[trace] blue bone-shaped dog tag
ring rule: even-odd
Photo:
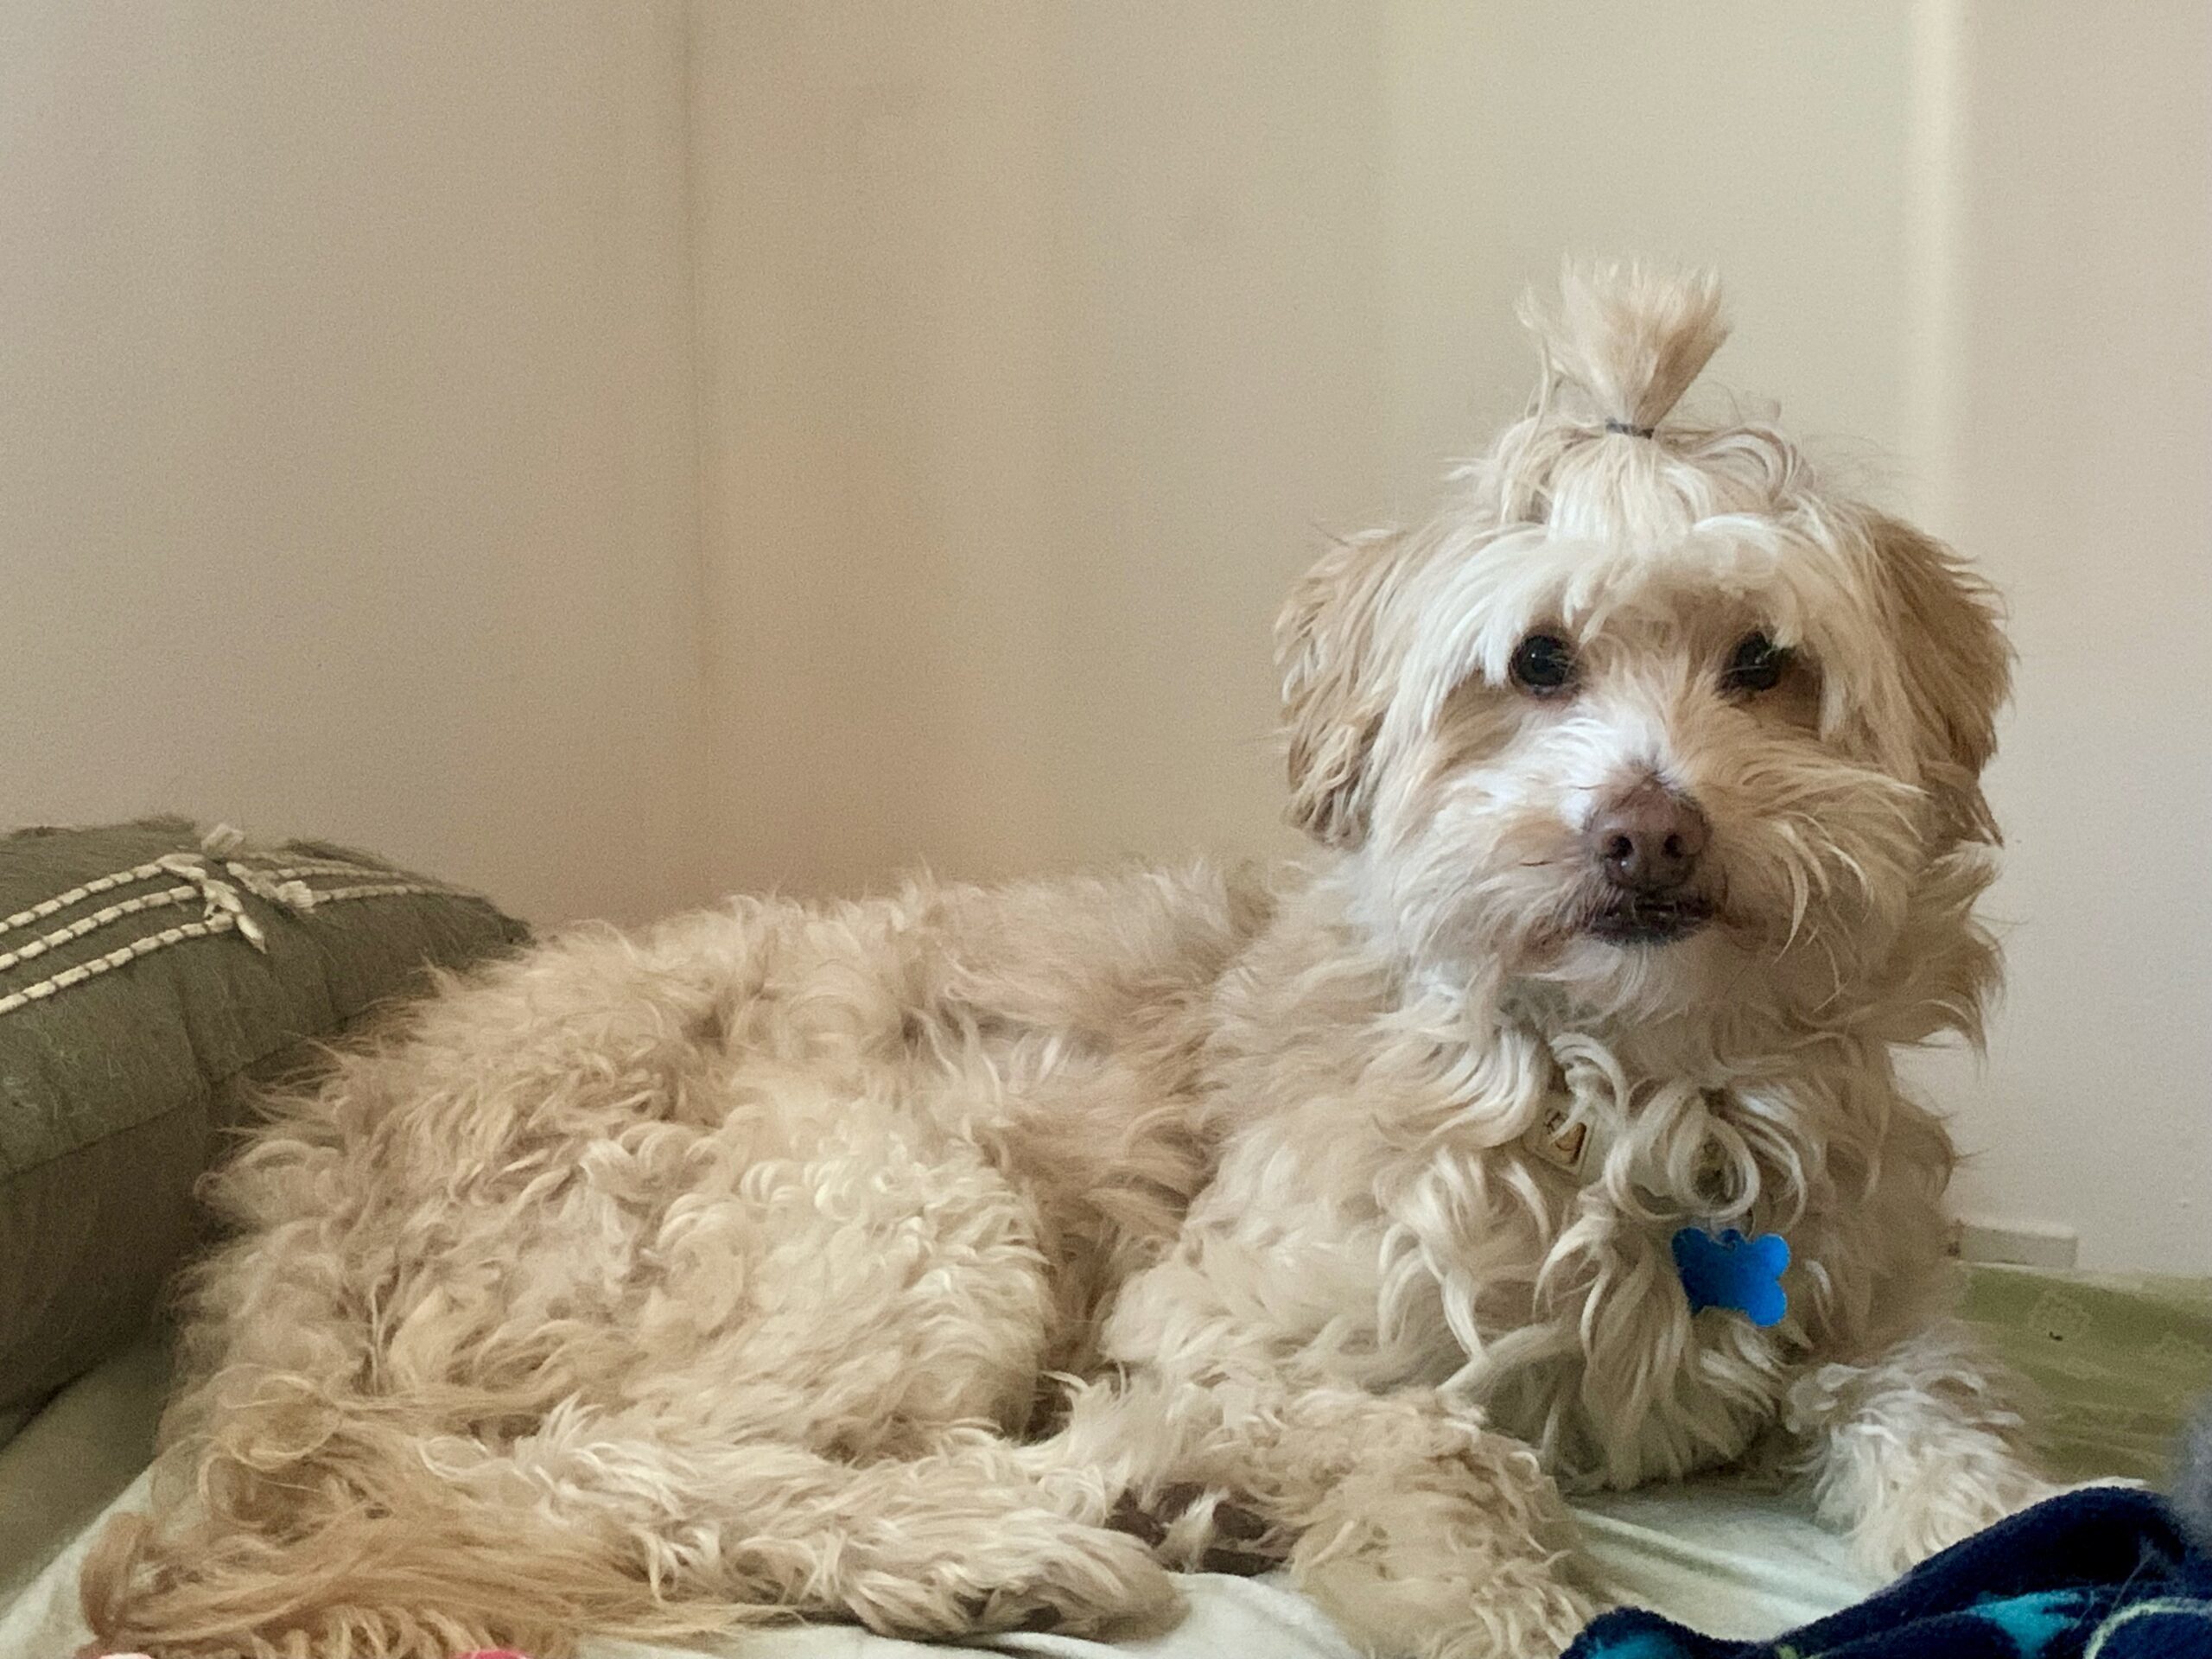
[[[1701,1226],[1683,1226],[1672,1236],[1672,1253],[1693,1313],[1712,1306],[1743,1311],[1761,1329],[1778,1324],[1787,1311],[1787,1295],[1779,1281],[1790,1260],[1790,1249],[1782,1235],[1769,1233],[1749,1238],[1732,1228],[1717,1236]]]

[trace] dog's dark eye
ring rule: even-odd
[[[1732,692],[1751,695],[1771,690],[1779,683],[1790,661],[1790,651],[1774,643],[1764,632],[1755,632],[1740,641],[1735,647],[1722,678],[1725,687]]]
[[[1518,644],[1510,662],[1510,672],[1514,683],[1537,696],[1556,695],[1571,686],[1576,668],[1572,646],[1565,640],[1552,634],[1531,634]]]

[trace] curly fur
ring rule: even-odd
[[[1997,958],[1973,915],[1996,837],[1978,785],[2008,666],[1988,594],[1942,546],[1834,491],[1775,429],[1662,423],[1723,336],[1713,284],[1634,269],[1571,273],[1557,312],[1532,312],[1548,367],[1535,400],[1424,528],[1366,536],[1331,552],[1292,594],[1279,631],[1294,817],[1324,849],[1310,870],[1261,875],[1192,869],[811,906],[748,899],[630,937],[588,929],[455,984],[274,1114],[213,1189],[232,1238],[189,1279],[184,1384],[166,1421],[155,1513],[109,1534],[85,1572],[86,1610],[105,1641],[163,1655],[423,1656],[499,1644],[556,1655],[587,1631],[661,1637],[810,1614],[924,1637],[1029,1624],[1116,1630],[1173,1616],[1172,1565],[1273,1556],[1371,1652],[1495,1656],[1557,1650],[1586,1614],[1560,1491],[1684,1476],[1785,1435],[1822,1513],[1884,1566],[1912,1560],[2039,1493],[1998,1378],[1943,1314],[1940,1202],[1953,1157],[1942,1125],[1898,1086],[1891,1046],[1977,1027]],[[1674,944],[1619,944],[1594,934],[1591,817],[1612,794],[1656,780],[1703,807],[1712,923]],[[1688,1309],[1668,1247],[1685,1221],[1784,1231],[1795,1250],[1781,1325]],[[1510,683],[1516,644],[1537,629],[1573,642],[1573,694],[1538,700]],[[1751,628],[1796,653],[1773,690],[1734,696],[1721,669]],[[1561,1114],[1592,1131],[1585,1168],[1548,1155]]]

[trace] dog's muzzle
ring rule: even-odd
[[[1709,823],[1695,803],[1655,778],[1646,778],[1603,806],[1591,823],[1586,843],[1603,884],[1603,894],[1590,913],[1586,931],[1605,942],[1624,944],[1662,944],[1682,938],[1713,919],[1713,906],[1693,886],[1710,837]]]

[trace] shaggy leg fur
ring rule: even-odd
[[[1797,1383],[1789,1399],[1789,1427],[1811,1438],[1805,1465],[1822,1521],[1849,1532],[1855,1553],[1872,1570],[1895,1573],[2059,1490],[2036,1474],[2024,1457],[2022,1418],[2008,1403],[2000,1373],[1961,1325],[1946,1322],[1907,1338],[1870,1364],[1823,1366]]]
[[[1564,1503],[1529,1448],[1489,1431],[1425,1389],[1379,1396],[1358,1389],[1250,1375],[1188,1383],[1144,1372],[1083,1393],[1065,1430],[1028,1454],[1043,1485],[1107,1478],[1150,1503],[1167,1481],[1194,1481],[1272,1524],[1264,1539],[1208,1532],[1201,1507],[1163,1542],[1178,1555],[1202,1560],[1208,1548],[1285,1549],[1294,1579],[1367,1652],[1432,1659],[1515,1659],[1560,1651],[1588,1619],[1589,1602],[1560,1573],[1573,1536]]]
[[[1515,1659],[1561,1650],[1590,1617],[1590,1604],[1560,1573],[1572,1536],[1563,1506],[1532,1452],[1520,1444],[1452,1419],[1418,1397],[1391,1402],[1379,1413],[1342,1398],[1311,1402],[1312,1409],[1292,1413],[1285,1427],[1294,1441],[1308,1444],[1323,1433],[1341,1476],[1328,1491],[1313,1492],[1299,1518],[1304,1529],[1291,1561],[1298,1583],[1370,1653],[1418,1655],[1422,1659]]]
[[[1084,1631],[1166,1617],[1178,1605],[1171,1580],[1138,1541],[1050,1509],[1014,1465],[1007,1443],[981,1432],[923,1459],[848,1466],[791,1447],[673,1444],[636,1438],[636,1426],[577,1417],[559,1421],[499,1457],[459,1443],[416,1448],[441,1491],[410,1490],[404,1517],[361,1511],[285,1548],[233,1532],[213,1540],[211,1560],[173,1551],[141,1580],[127,1606],[102,1610],[108,1641],[155,1639],[164,1650],[280,1650],[299,1639],[314,1653],[435,1653],[523,1640],[537,1653],[566,1649],[582,1630],[664,1636],[721,1630],[792,1612],[852,1618],[883,1633],[938,1637],[1032,1625]],[[134,1529],[105,1543],[109,1550],[127,1553],[144,1541]],[[237,1643],[242,1613],[259,1625],[261,1641]]]

